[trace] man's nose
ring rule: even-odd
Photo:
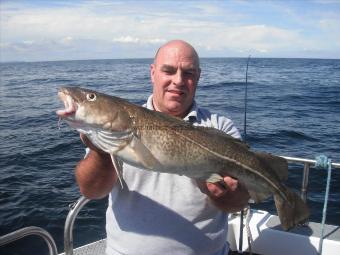
[[[177,71],[173,78],[173,82],[174,84],[179,86],[183,85],[184,81],[183,78],[183,74],[181,70],[177,70]]]

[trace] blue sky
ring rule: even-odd
[[[285,1],[275,0],[271,1],[249,0],[203,1],[113,1],[102,0],[96,1],[41,1],[0,0],[0,61],[29,61],[126,58],[149,58],[153,56],[157,48],[165,42],[172,39],[183,39],[191,43],[198,51],[200,57],[245,57],[250,54],[254,57],[340,58],[340,0],[305,0]]]

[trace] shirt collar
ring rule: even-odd
[[[192,123],[198,120],[198,107],[196,101],[194,100],[191,108],[189,112],[183,119],[183,120],[188,121]],[[146,105],[146,108],[150,110],[155,110],[153,104],[153,95],[150,95],[148,98]]]

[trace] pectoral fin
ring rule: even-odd
[[[128,144],[131,139],[133,135],[132,131],[120,132],[112,132],[95,129],[91,129],[93,130],[88,130],[86,134],[94,145],[98,148],[110,154],[116,155],[116,152]]]
[[[142,143],[140,139],[135,136],[134,136],[129,143],[129,144],[117,152],[117,155],[123,159],[128,163],[132,165],[139,166],[143,167],[144,168],[152,170],[153,169],[160,169],[161,165],[159,161],[155,158],[148,148]]]
[[[109,153],[110,155],[117,156],[123,160],[123,161],[135,166],[144,168],[152,170],[153,169],[159,169],[161,165],[157,159],[153,155],[147,147],[145,147],[138,137],[135,136],[133,132],[129,130],[125,132],[107,132],[102,130],[98,131],[92,132],[92,140],[95,145],[101,149]]]
[[[119,181],[122,189],[123,189],[124,185],[123,185],[122,168],[122,162],[118,162],[120,161],[112,154],[110,154],[112,162],[114,167]]]

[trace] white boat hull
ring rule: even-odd
[[[305,226],[299,226],[288,232],[282,230],[279,223],[278,217],[270,214],[268,212],[259,210],[252,210],[249,225],[252,238],[251,249],[253,253],[267,255],[271,254],[280,255],[315,255],[319,254],[318,251],[321,229],[321,224],[312,222]],[[322,248],[322,254],[331,255],[338,255],[340,251],[340,226],[325,225],[323,245]],[[240,222],[240,217],[231,216],[229,220],[228,239],[231,250],[238,251],[239,244]],[[249,251],[247,232],[244,227],[243,234],[243,251]]]

